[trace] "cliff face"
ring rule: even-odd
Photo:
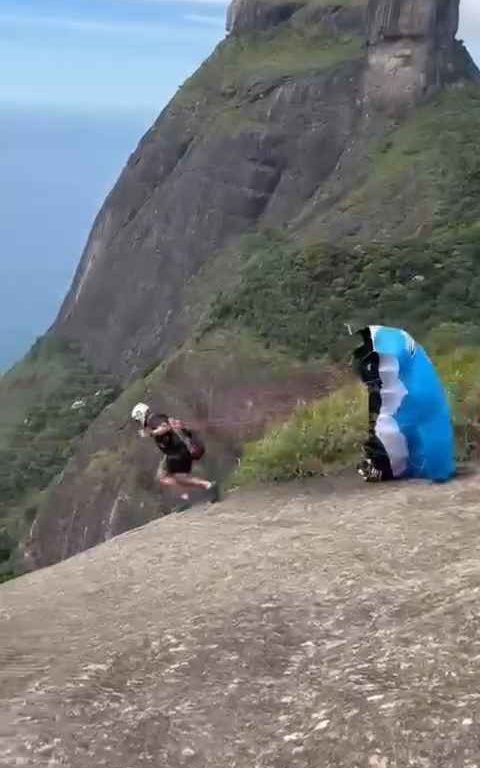
[[[366,91],[368,102],[388,108],[396,107],[400,102],[411,107],[421,98],[450,83],[476,74],[470,58],[455,39],[459,21],[459,3],[451,0],[369,0],[367,18],[369,54],[366,78]]]
[[[186,106],[172,104],[137,149],[96,221],[76,277],[54,330],[80,341],[91,362],[128,378],[155,357],[163,357],[192,330],[181,321],[190,281],[213,255],[229,246],[259,223],[272,226],[283,225],[300,213],[305,200],[313,196],[321,180],[327,178],[342,155],[360,116],[356,103],[362,73],[355,61],[346,60],[334,68],[296,79],[268,73],[265,82],[246,81],[219,106],[209,101],[210,94],[200,93],[198,101],[191,100]],[[205,285],[205,299],[211,299],[209,287]],[[350,42],[338,46],[347,50],[353,47]],[[214,100],[221,96],[216,82]]]
[[[250,0],[233,0],[228,15],[229,37],[170,104],[136,150],[96,220],[71,289],[55,325],[55,332],[79,341],[91,362],[128,380],[153,359],[163,357],[184,340],[211,297],[207,284],[195,308],[185,315],[189,285],[209,259],[236,242],[241,235],[260,226],[286,227],[306,213],[317,215],[311,206],[342,163],[346,170],[336,184],[346,191],[360,168],[366,141],[389,115],[398,116],[447,83],[475,78],[477,73],[465,51],[454,41],[458,22],[458,0],[375,0],[333,4]],[[357,168],[350,160],[358,156]]]
[[[354,0],[348,3],[310,3],[304,0],[289,0],[285,2],[277,0],[232,0],[227,12],[226,30],[235,35],[273,28],[286,21],[292,20],[295,25],[303,25],[307,20],[311,23],[320,24],[332,35],[351,31],[365,33],[367,0]]]

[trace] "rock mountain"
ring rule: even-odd
[[[234,0],[227,15],[230,34],[161,115],[135,151],[96,220],[71,289],[55,325],[56,332],[79,341],[90,360],[128,380],[155,357],[164,357],[191,332],[192,316],[186,317],[189,287],[215,255],[232,246],[240,236],[258,227],[295,227],[318,217],[333,200],[325,199],[325,185],[336,175],[336,186],[350,189],[359,167],[366,139],[385,127],[386,116],[400,116],[448,84],[476,79],[479,75],[462,45],[455,40],[459,14],[459,0],[354,0],[347,2],[277,2],[270,0]],[[206,290],[193,315],[198,314],[210,297]]]
[[[144,398],[199,425],[209,441],[209,471],[223,477],[241,454],[244,442],[260,436],[271,421],[288,415],[299,401],[312,400],[335,388],[344,368],[326,360],[346,319],[407,323],[413,331],[447,319],[476,320],[480,281],[473,223],[480,214],[480,104],[479,73],[461,42],[456,40],[460,0],[233,0],[228,12],[226,38],[180,90],[137,147],[97,217],[70,290],[49,335],[0,382],[0,573],[52,564],[160,515],[166,508],[151,480],[158,456],[137,439],[127,420],[132,403]],[[72,412],[71,403],[81,400],[85,408]]]
[[[0,767],[137,768],[318,768],[475,768],[479,763],[478,474],[440,487],[409,483],[367,489],[345,476],[229,494],[222,504],[156,520],[168,507],[151,483],[157,455],[136,437],[128,418],[132,403],[145,398],[198,424],[208,438],[209,471],[225,476],[246,443],[292,411],[297,402],[321,397],[345,379],[338,328],[349,318],[398,322],[421,332],[452,318],[465,325],[478,319],[480,286],[480,99],[477,70],[456,36],[459,0],[288,1],[234,0],[228,14],[229,36],[181,90],[137,148],[97,218],[73,284],[53,329],[0,383],[0,578],[66,560],[0,586]]]

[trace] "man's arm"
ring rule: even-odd
[[[158,423],[158,421],[154,415],[149,421],[151,422],[151,426],[144,426],[139,432],[139,434],[142,438],[147,437],[152,437],[159,436],[163,435],[166,431],[164,425]]]
[[[190,440],[193,438],[193,434],[191,430],[185,426],[184,422],[180,420],[176,419],[170,419],[169,421],[172,428],[180,438],[180,439],[185,440],[185,439]]]
[[[164,435],[169,431],[170,427],[167,425],[161,425],[157,427],[149,430],[149,434],[154,437],[158,436],[162,436]]]

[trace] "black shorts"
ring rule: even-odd
[[[190,455],[183,455],[179,456],[166,456],[165,469],[168,474],[173,475],[178,473],[185,474],[189,474],[192,469],[192,465],[193,461]]]

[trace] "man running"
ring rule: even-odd
[[[192,446],[193,434],[178,421],[171,418],[164,414],[156,414],[152,412],[149,406],[143,403],[138,403],[132,410],[131,417],[141,425],[140,436],[153,438],[157,446],[164,454],[159,466],[156,477],[161,486],[179,491],[182,502],[180,512],[191,507],[189,493],[184,489],[189,488],[201,488],[210,492],[212,504],[219,499],[217,482],[191,476],[193,459]]]

